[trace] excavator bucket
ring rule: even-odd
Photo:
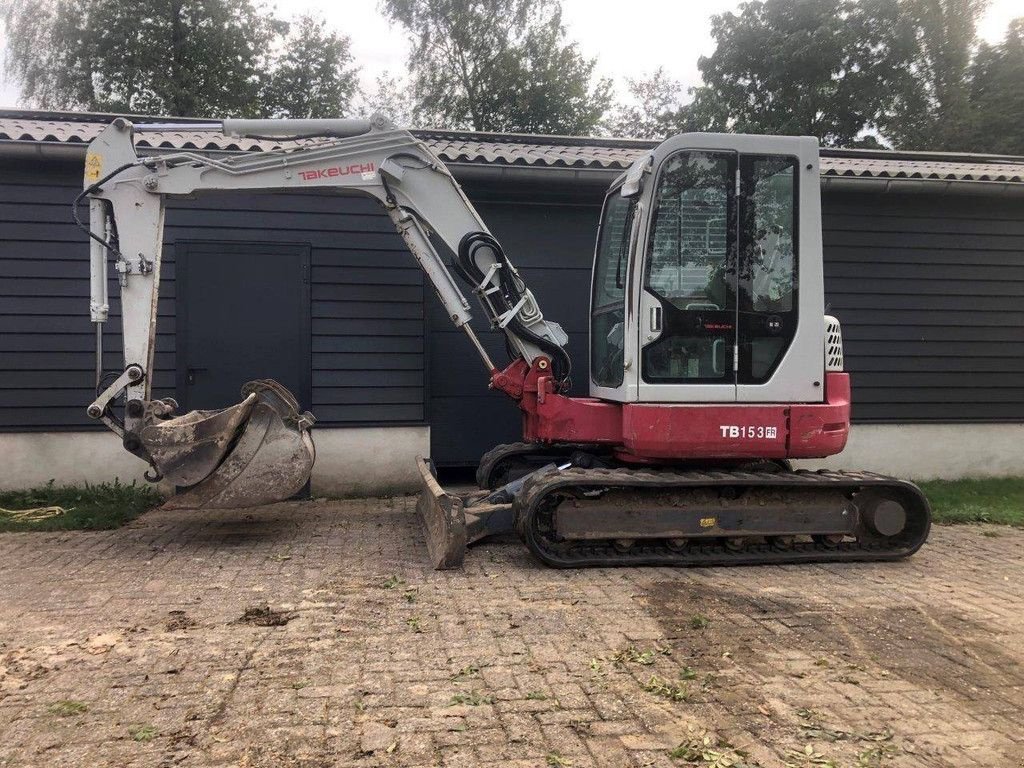
[[[289,498],[301,489],[309,479],[315,459],[315,449],[309,430],[315,419],[308,412],[300,413],[297,401],[285,387],[270,379],[246,383],[242,390],[243,402],[220,411],[194,411],[179,417],[153,423],[142,429],[141,440],[159,472],[169,481],[188,488],[170,499],[164,506],[171,509],[234,508],[271,503]]]

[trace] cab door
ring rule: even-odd
[[[630,363],[629,339],[635,338],[634,313],[627,311],[629,305],[632,262],[631,258],[637,203],[635,198],[622,196],[620,186],[614,186],[606,197],[599,229],[592,272],[590,331],[590,396],[616,401],[627,400],[635,378],[635,369]]]
[[[736,178],[739,156],[735,151],[707,150],[681,150],[663,159],[654,178],[639,295],[640,400],[646,402],[733,402],[737,399],[736,332],[738,319],[737,226]]]
[[[649,208],[638,244],[635,271],[639,375],[635,398],[641,402],[716,403],[738,402],[763,403],[818,402],[823,399],[823,299],[817,143],[813,138],[709,134],[684,134],[668,140],[653,153],[654,172],[640,201]]]

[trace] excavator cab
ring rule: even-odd
[[[811,138],[730,136],[684,134],[667,140],[615,182],[606,197],[594,260],[591,313],[591,395],[608,401],[673,403],[818,402],[823,401],[823,297],[817,143]]]

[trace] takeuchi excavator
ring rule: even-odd
[[[124,368],[101,376],[88,414],[119,434],[126,449],[151,465],[147,477],[185,488],[168,503],[181,508],[238,507],[289,499],[308,482],[315,458],[311,416],[282,385],[268,379],[245,384],[241,403],[223,410],[180,413],[173,398],[154,400],[151,392],[165,200],[215,190],[320,190],[371,196],[382,205],[435,291],[451,322],[465,333],[482,361],[489,386],[510,396],[522,412],[523,441],[496,447],[480,459],[475,493],[449,494],[439,485],[430,459],[418,459],[423,488],[418,504],[433,567],[460,567],[468,544],[492,534],[515,531],[534,555],[549,566],[712,565],[896,559],[915,553],[929,535],[930,509],[924,494],[910,482],[865,472],[793,470],[790,460],[832,456],[845,448],[850,423],[850,381],[844,370],[840,324],[824,312],[818,144],[814,138],[720,134],[683,134],[668,139],[633,163],[606,192],[591,276],[589,398],[569,395],[571,368],[564,329],[544,316],[533,294],[446,167],[424,142],[378,116],[369,119],[233,120],[186,128],[277,142],[280,150],[214,157],[193,150],[137,156],[133,133],[169,127],[114,120],[89,146],[75,218],[91,237],[91,318],[99,326],[109,315],[107,280],[111,262],[120,286]],[[475,294],[493,329],[505,335],[510,361],[497,365],[470,328],[471,309],[459,282]],[[79,222],[78,203],[88,199],[90,222]]]

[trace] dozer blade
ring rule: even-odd
[[[466,521],[462,499],[444,491],[434,475],[432,464],[429,459],[418,456],[416,460],[423,486],[418,499],[417,510],[424,532],[430,565],[437,570],[457,569],[462,567],[467,545]]]
[[[423,488],[418,499],[417,510],[421,519],[431,566],[438,570],[461,568],[468,546],[489,536],[513,532],[513,522],[512,499],[519,489],[519,480],[493,492],[479,490],[460,495],[446,492],[437,481],[431,460],[417,456],[417,464],[421,477]]]
[[[289,498],[301,489],[309,479],[315,459],[315,448],[308,430],[314,421],[311,414],[300,414],[294,396],[277,382],[264,380],[248,383],[242,390],[243,402],[222,411],[190,413],[178,418],[148,426],[142,431],[142,441],[160,472],[168,479],[180,485],[192,486],[172,498],[164,506],[170,509],[234,508],[271,503]]]

